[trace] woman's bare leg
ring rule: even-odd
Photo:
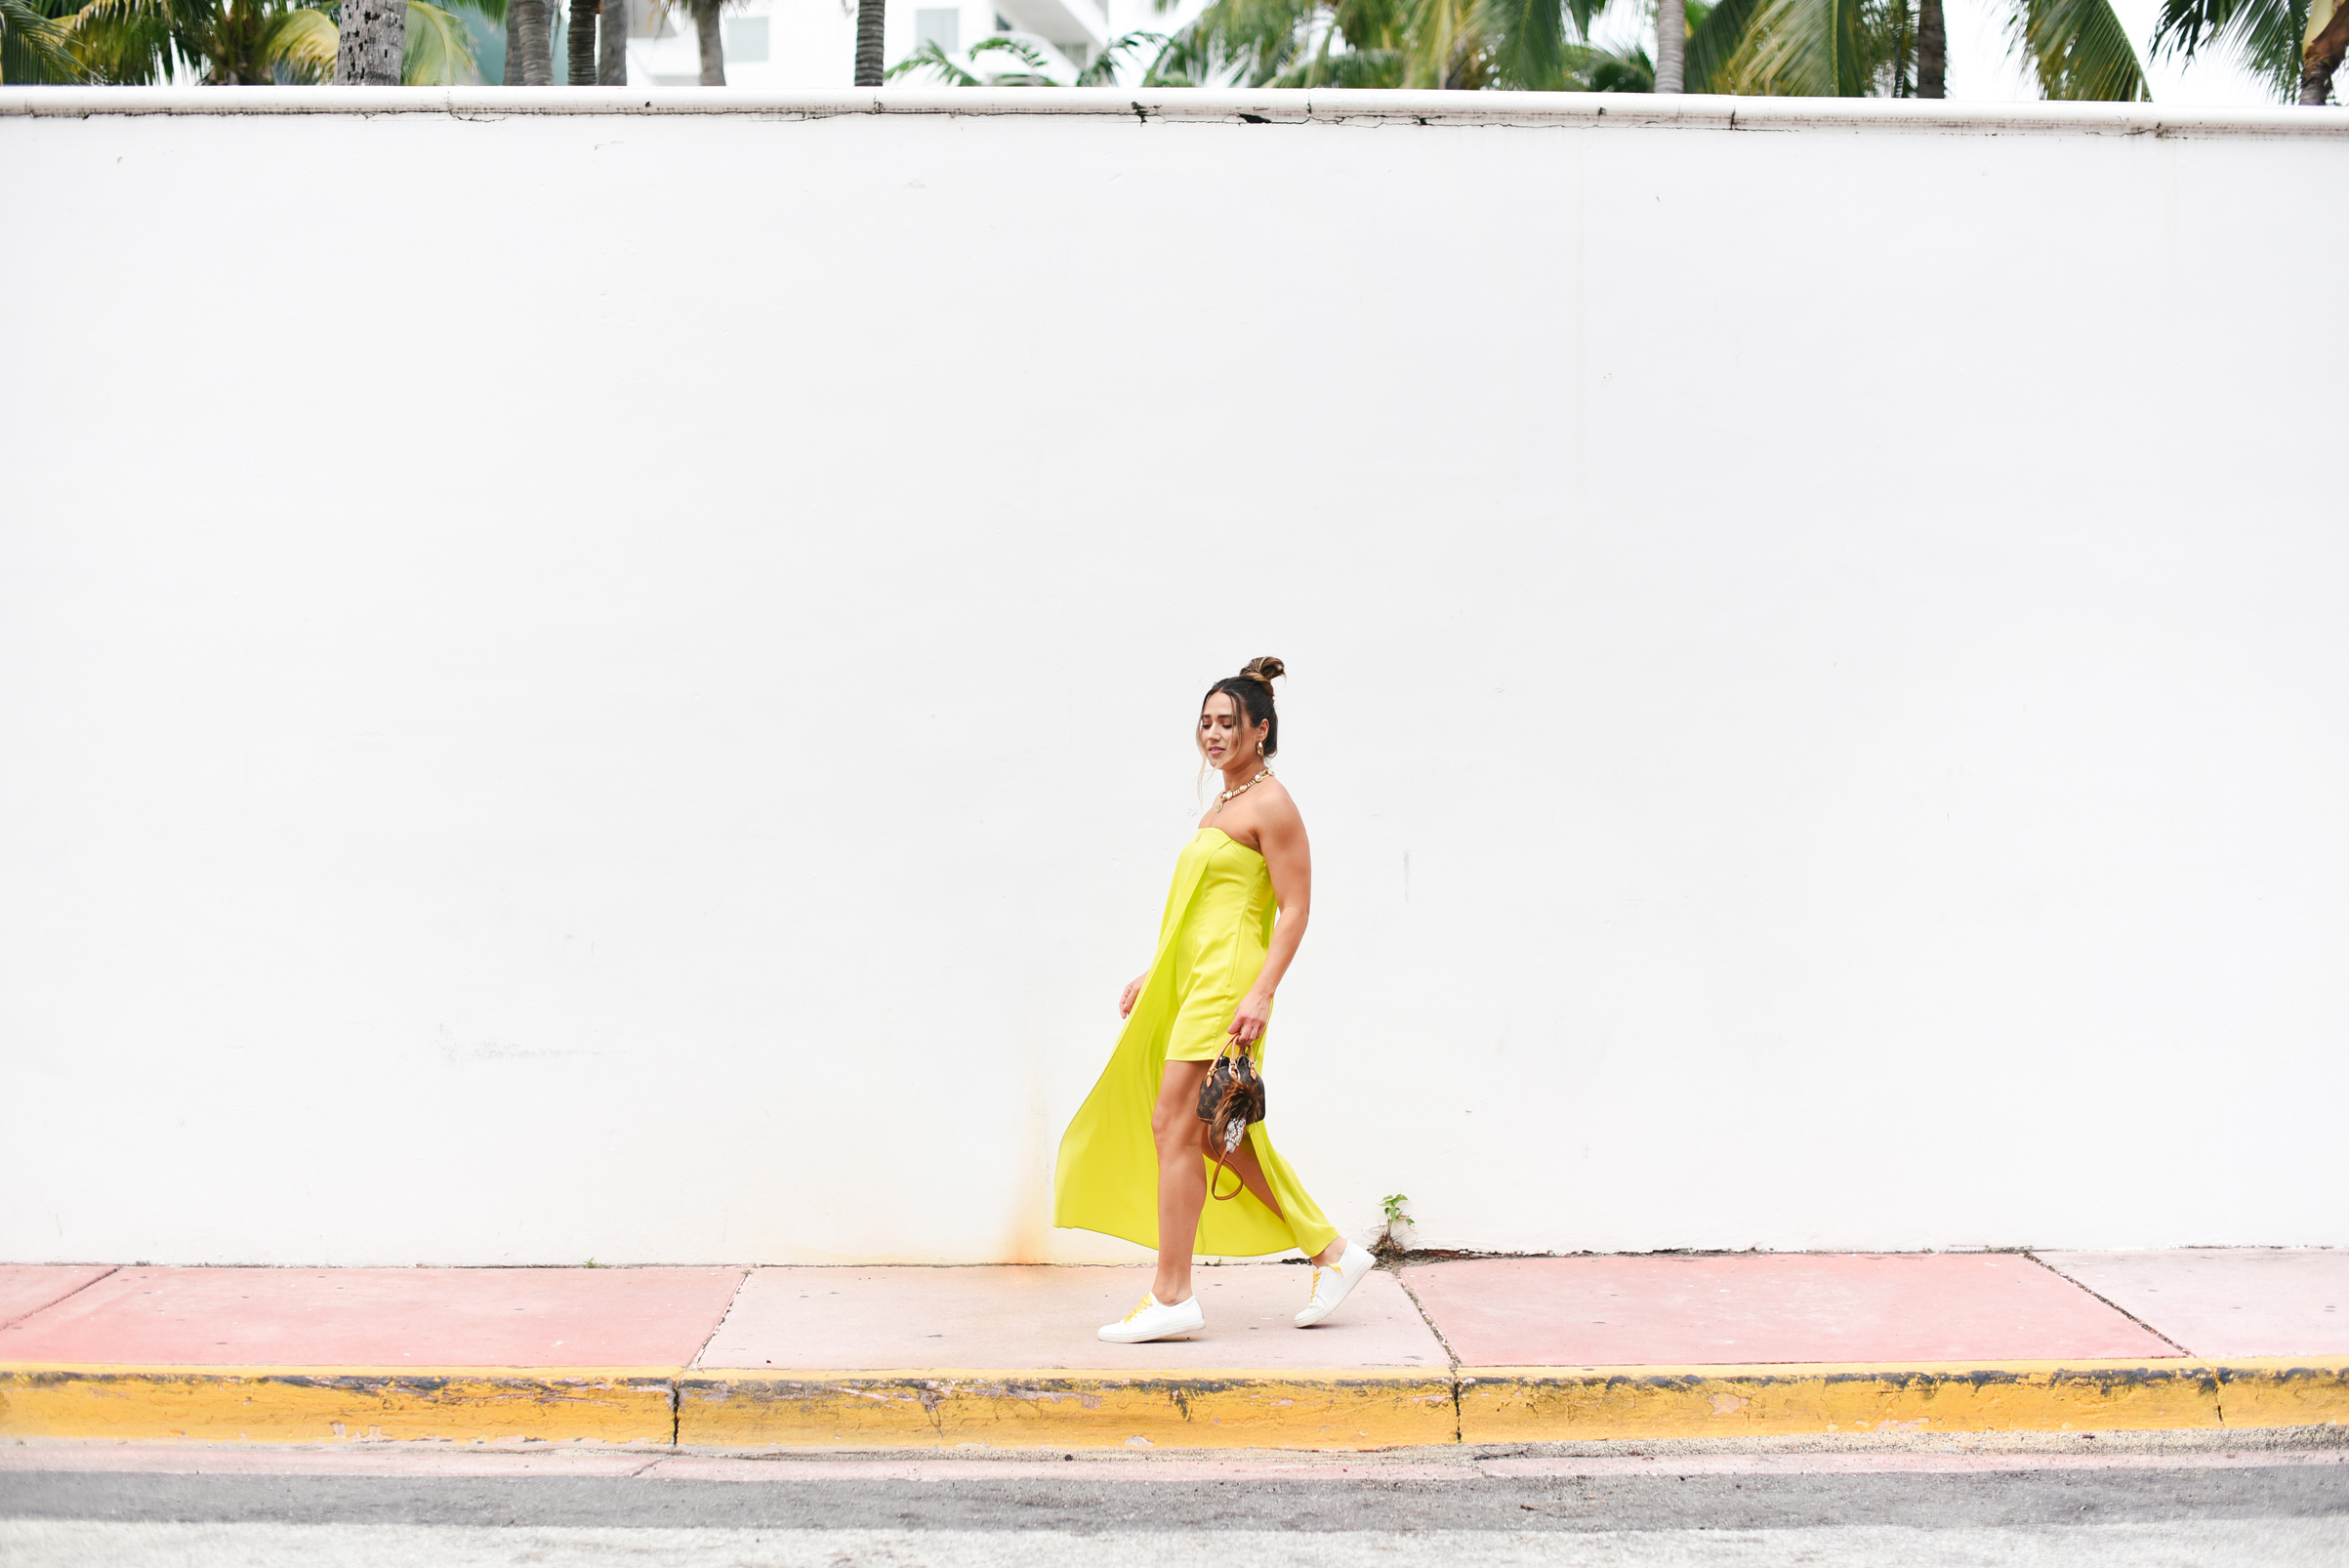
[[[1207,1199],[1208,1172],[1204,1123],[1197,1117],[1198,1091],[1213,1063],[1200,1061],[1167,1061],[1153,1115],[1153,1131],[1159,1156],[1159,1259],[1152,1294],[1164,1305],[1186,1300],[1191,1292],[1191,1267],[1200,1214]],[[1252,1139],[1244,1138],[1225,1163],[1227,1171],[1277,1217],[1286,1217],[1257,1158]],[[1311,1260],[1328,1265],[1343,1255],[1345,1243],[1341,1236]]]
[[[1251,1139],[1245,1137],[1225,1162],[1226,1170],[1276,1216],[1285,1219],[1285,1216],[1263,1171]],[[1230,1176],[1222,1177],[1220,1190],[1228,1191]],[[1216,1179],[1211,1166],[1211,1180]],[[1213,1151],[1209,1151],[1206,1158],[1213,1159]]]
[[[1286,1217],[1270,1187],[1251,1140],[1245,1137],[1226,1162],[1227,1168],[1277,1217]],[[1310,1260],[1318,1264],[1332,1264],[1344,1255],[1345,1241],[1341,1235]]]
[[[1175,1304],[1190,1298],[1193,1248],[1206,1191],[1197,1103],[1200,1088],[1212,1064],[1206,1061],[1166,1061],[1161,1091],[1153,1112],[1153,1131],[1159,1161],[1159,1251],[1152,1294],[1161,1304]]]

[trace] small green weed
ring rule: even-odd
[[[1406,1194],[1397,1193],[1388,1195],[1381,1201],[1385,1220],[1385,1226],[1374,1248],[1374,1253],[1382,1260],[1392,1261],[1402,1257],[1404,1250],[1397,1233],[1401,1228],[1411,1224],[1412,1220],[1406,1207],[1410,1201]]]

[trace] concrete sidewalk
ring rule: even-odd
[[[0,1266],[0,1438],[291,1442],[382,1439],[852,1449],[919,1446],[1361,1449],[1428,1444],[1864,1432],[2293,1427],[2349,1422],[2349,1252],[2217,1250],[2151,1253],[1572,1257],[1426,1262],[1373,1276],[1331,1322],[1303,1332],[1289,1323],[1307,1287],[1301,1267],[1252,1263],[1199,1271],[1209,1327],[1190,1341],[1117,1347],[1092,1337],[1147,1289],[1145,1267],[312,1269]]]

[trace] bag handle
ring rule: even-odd
[[[1238,1064],[1250,1061],[1249,1046],[1254,1042],[1245,1042],[1235,1035],[1229,1036],[1211,1063],[1209,1078],[1212,1084],[1217,1069],[1227,1060],[1234,1062],[1233,1081],[1224,1095],[1225,1107],[1239,1093]],[[1216,1155],[1215,1171],[1211,1175],[1209,1196],[1216,1201],[1232,1201],[1247,1189],[1245,1180],[1235,1169],[1233,1173],[1240,1182],[1230,1194],[1216,1191],[1231,1154],[1235,1152],[1239,1142],[1246,1140],[1246,1124],[1243,1119],[1241,1138],[1222,1147]],[[1216,1124],[1211,1120],[1209,1124],[1211,1131]]]

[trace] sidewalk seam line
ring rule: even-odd
[[[1396,1281],[1447,1356],[1449,1364],[1447,1380],[1455,1414],[1454,1443],[1464,1442],[1464,1426],[1462,1407],[1461,1359],[1404,1277],[1399,1264],[1391,1269]]]
[[[683,1375],[703,1370],[702,1359],[718,1336],[721,1333],[747,1287],[748,1281],[757,1270],[757,1265],[743,1265],[743,1273],[721,1315],[693,1356],[688,1358],[680,1370]]]
[[[62,1303],[119,1271],[123,1265],[110,1265],[102,1273],[59,1297],[15,1317],[0,1321],[0,1328],[11,1327]]]
[[[2032,1251],[2026,1249],[2021,1255],[2122,1316],[2185,1356],[2198,1359],[2212,1359],[2197,1357],[2196,1353],[2127,1309],[2046,1261]]]

